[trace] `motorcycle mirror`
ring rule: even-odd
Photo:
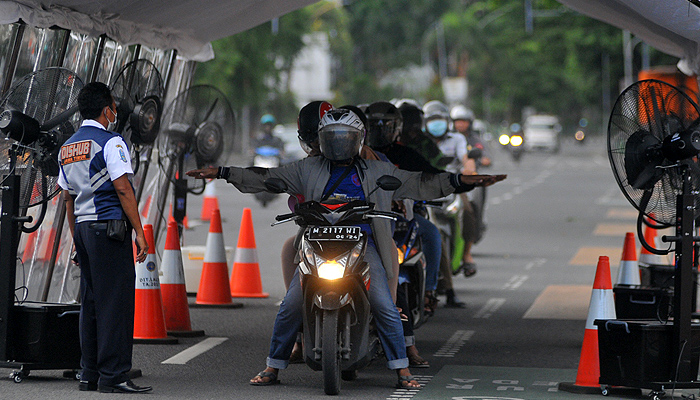
[[[389,175],[384,175],[378,178],[376,182],[377,186],[383,190],[388,191],[394,191],[398,189],[402,186],[402,181],[397,178],[393,176]]]
[[[286,183],[282,179],[278,178],[269,178],[264,181],[265,188],[270,192],[275,193],[282,193],[286,192],[288,187]]]

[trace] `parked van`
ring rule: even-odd
[[[524,141],[524,145],[527,150],[542,149],[554,152],[558,152],[560,148],[560,133],[562,128],[557,117],[552,115],[532,115],[526,118],[523,128]]]

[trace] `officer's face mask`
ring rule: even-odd
[[[107,108],[114,118],[111,122],[106,112],[105,115],[106,119],[107,117],[108,125],[106,129],[109,131],[113,131],[116,129],[117,123],[117,112],[113,111],[111,107],[107,107]]]
[[[436,137],[440,137],[444,135],[447,131],[448,125],[447,121],[443,119],[434,119],[426,123],[426,129],[432,136]]]

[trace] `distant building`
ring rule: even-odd
[[[332,59],[328,37],[326,33],[322,32],[315,32],[302,37],[306,46],[297,56],[291,69],[289,86],[296,98],[299,108],[311,101],[316,100],[330,100],[335,96],[331,90],[331,67]]]

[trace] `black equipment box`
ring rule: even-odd
[[[80,305],[68,304],[44,303],[25,302],[20,305],[14,305],[11,309],[11,320],[12,324],[9,329],[9,341],[8,354],[9,360],[25,363],[48,365],[50,369],[79,369],[81,356],[79,336],[79,321]]]
[[[610,320],[595,320],[594,323],[598,329],[600,372],[600,384],[619,386],[640,387],[648,387],[648,383],[661,382],[671,382],[677,379],[673,376],[677,361],[674,357],[673,330],[673,323],[664,323],[656,321]],[[697,377],[700,354],[700,324],[692,324],[691,329],[690,351],[691,357],[691,377],[677,377],[678,381],[695,381]]]
[[[641,281],[641,285],[646,287],[669,288],[673,290],[674,288],[675,267],[672,265],[664,265],[652,264],[650,265],[640,265]],[[693,311],[696,311],[697,299],[697,286],[699,271],[693,268],[692,300],[691,301]],[[618,314],[617,318],[621,318]]]
[[[668,288],[615,285],[613,288],[615,303],[616,317],[619,319],[652,319],[664,321],[668,320],[673,302],[674,290]]]

